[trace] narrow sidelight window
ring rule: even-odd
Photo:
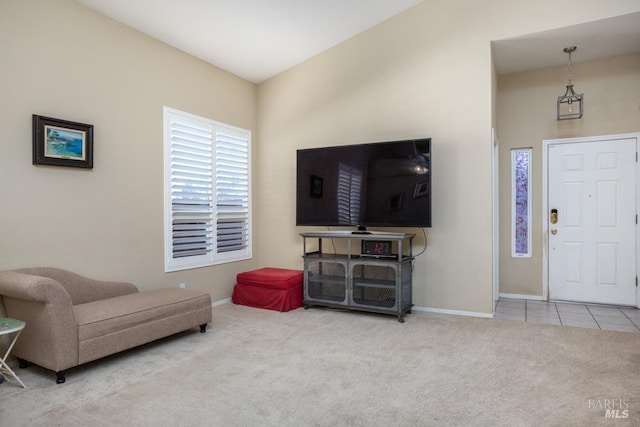
[[[512,257],[532,257],[531,240],[531,165],[532,150],[528,148],[526,149],[512,149],[511,154],[512,194]]]

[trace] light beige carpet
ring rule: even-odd
[[[54,374],[35,366],[17,371],[28,388],[24,390],[11,382],[0,385],[0,426],[105,426],[109,425],[150,426],[523,426],[640,425],[640,335],[567,327],[441,315],[413,314],[401,325],[393,317],[334,311],[317,308],[281,313],[225,304],[212,310],[214,320],[206,334],[200,334],[197,329],[68,371],[66,384],[56,385]],[[607,419],[606,404],[621,410],[608,414],[627,418]]]

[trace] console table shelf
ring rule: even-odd
[[[304,307],[323,306],[396,315],[399,322],[404,322],[404,316],[412,311],[412,240],[415,234],[395,233],[360,233],[327,231],[300,233],[303,239],[304,281]],[[323,253],[323,242],[327,239],[339,239],[343,253]],[[385,248],[384,253],[373,252],[363,253],[363,241],[369,241]],[[309,246],[307,239],[317,239],[317,248],[312,251],[306,251]]]

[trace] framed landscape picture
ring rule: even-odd
[[[33,115],[33,165],[49,165],[85,168],[93,168],[93,125],[51,118],[37,115]]]

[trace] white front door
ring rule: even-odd
[[[547,223],[549,299],[636,306],[636,138],[616,139],[590,140],[584,142],[549,144],[548,151]]]

